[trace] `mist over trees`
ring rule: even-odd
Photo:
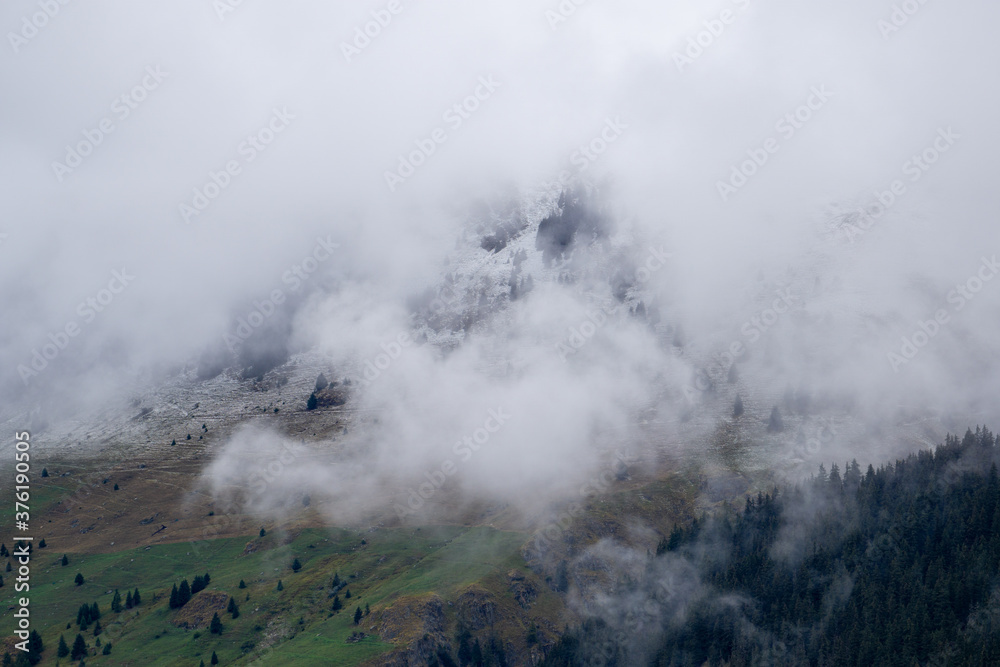
[[[620,596],[647,600],[617,626],[606,619],[593,618],[558,641],[544,665],[583,665],[596,651],[611,656],[606,664],[651,664],[664,666],[785,664],[790,665],[1000,665],[1000,508],[1000,439],[983,427],[960,438],[951,436],[939,447],[863,472],[855,462],[821,471],[804,484],[746,497],[744,508],[698,518],[689,525],[675,527],[649,560],[646,577]],[[697,582],[682,602],[667,596],[665,573],[677,572],[679,563],[691,568]]]

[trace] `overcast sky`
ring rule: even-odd
[[[55,361],[61,382],[103,383],[103,367],[181,362],[218,343],[237,315],[284,283],[285,272],[312,254],[320,238],[340,246],[324,267],[394,313],[416,290],[439,281],[442,259],[454,248],[466,204],[514,185],[526,191],[566,170],[601,184],[650,237],[670,238],[674,262],[668,284],[660,284],[695,337],[729,342],[749,312],[741,300],[761,269],[779,277],[788,266],[809,270],[815,257],[828,257],[838,293],[777,340],[795,364],[804,341],[831,382],[903,392],[934,385],[973,394],[995,386],[995,367],[1000,280],[989,282],[960,310],[947,300],[949,291],[973,278],[1000,247],[995,161],[998,153],[997,4],[983,0],[898,6],[889,1],[662,3],[634,0],[459,2],[450,0],[339,3],[182,0],[166,3],[15,1],[0,8],[5,43],[0,49],[0,187],[5,212],[0,218],[0,366],[7,395],[22,395],[26,385],[17,369],[69,324],[81,329]],[[872,201],[898,179],[901,186],[888,212],[860,237],[823,236],[824,222]],[[895,373],[886,354],[943,308],[952,320],[921,355]],[[410,176],[389,179],[404,157],[430,141],[435,149]],[[868,339],[857,340],[861,313],[893,322]],[[603,155],[581,161],[580,147],[614,135]],[[109,287],[100,313],[79,305]],[[732,171],[757,156],[744,183]],[[30,389],[53,381],[45,372],[26,381]],[[934,162],[922,168],[909,161],[926,150]],[[315,327],[321,308],[303,321]]]

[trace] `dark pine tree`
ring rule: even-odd
[[[218,613],[214,613],[212,619],[210,623],[210,631],[212,634],[221,635],[223,630],[223,625],[219,616],[218,617]]]
[[[775,433],[783,431],[784,427],[782,418],[779,410],[777,406],[773,406],[768,423],[767,431],[771,433]]]
[[[30,664],[34,665],[41,661],[44,650],[44,645],[40,634],[36,631],[32,630],[29,635],[27,656]]]
[[[178,589],[178,607],[182,607],[189,602],[192,596],[190,586],[187,580],[183,579]]]
[[[88,652],[85,640],[81,634],[78,634],[74,642],[70,655],[72,660],[81,660],[87,656]]]

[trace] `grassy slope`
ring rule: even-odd
[[[97,601],[102,611],[102,642],[113,641],[113,654],[88,659],[88,665],[117,664],[132,660],[150,665],[196,665],[216,650],[222,664],[245,664],[261,656],[266,665],[273,649],[261,648],[272,635],[283,665],[353,665],[394,647],[370,638],[352,645],[344,640],[359,627],[353,625],[353,610],[368,603],[373,609],[396,596],[435,592],[446,598],[458,589],[516,561],[518,549],[527,536],[484,528],[446,528],[385,530],[363,536],[344,530],[306,530],[294,537],[268,534],[254,553],[243,554],[250,537],[214,540],[198,553],[187,543],[161,545],[109,554],[70,554],[70,566],[60,566],[61,553],[51,548],[36,551],[33,563],[31,602],[33,628],[41,632],[47,648],[43,665],[55,664],[55,648],[61,633],[70,645],[78,632],[75,624],[67,630],[81,604]],[[242,614],[237,621],[222,613],[226,629],[220,638],[202,630],[179,629],[172,624],[178,613],[167,607],[171,584],[207,571],[211,573],[210,590],[222,590],[236,597]],[[352,596],[340,613],[330,616],[330,583],[335,571],[348,581]],[[110,613],[111,591],[124,591],[139,586],[144,602],[137,610]],[[1,589],[6,605],[13,601],[13,586]],[[88,581],[78,588],[72,580],[81,571]],[[288,566],[297,557],[304,567],[296,574]],[[251,641],[256,647],[245,655],[241,647]],[[94,642],[91,627],[84,635],[90,646]],[[237,589],[241,578],[247,583],[247,590]],[[276,591],[277,580],[283,580],[284,591]]]
[[[194,526],[187,534],[200,537],[210,503],[192,508],[163,496],[170,489],[155,481],[164,475],[149,469],[128,474],[151,474],[151,479],[140,484],[122,480],[123,492],[112,491],[117,474],[81,469],[89,494],[79,494],[80,481],[55,476],[38,481],[32,490],[35,522],[46,526],[49,547],[35,552],[32,564],[32,627],[42,633],[47,648],[43,665],[55,665],[59,634],[71,645],[79,629],[66,627],[81,604],[97,601],[103,613],[101,643],[114,642],[112,655],[87,658],[88,665],[196,665],[216,651],[222,664],[355,665],[405,644],[408,634],[391,644],[374,637],[380,610],[436,593],[445,601],[446,635],[453,636],[461,596],[474,592],[496,604],[497,626],[483,629],[523,647],[529,624],[534,623],[551,641],[567,622],[565,602],[526,567],[521,550],[529,535],[483,527],[435,527],[383,529],[370,533],[312,527],[302,520],[290,535],[273,532],[261,539],[254,534],[201,541],[156,542],[147,537],[163,519],[175,541],[179,537],[175,515]],[[642,517],[645,523],[665,535],[674,521],[693,513],[695,490],[685,474],[663,479],[644,479],[584,501],[585,511],[566,532],[578,546],[612,534],[623,539],[628,533],[629,517]],[[171,585],[207,571],[213,576],[209,590],[234,595],[242,611],[239,620],[220,612],[226,627],[222,637],[175,626],[178,613],[166,607]],[[526,610],[513,598],[507,573],[516,569],[533,582],[537,595]],[[109,612],[114,588],[124,593],[138,586],[144,595],[142,607],[116,615]],[[335,571],[348,581],[353,596],[338,614],[331,614],[330,583]],[[13,604],[15,594],[12,573],[4,573],[7,585],[0,590],[0,603]],[[140,528],[137,519],[153,512],[150,508],[162,508],[163,518]],[[373,616],[353,625],[354,608],[371,606]],[[0,637],[9,637],[13,626],[9,616],[0,622]],[[356,630],[371,636],[355,644],[345,641]],[[79,588],[72,581],[82,571],[87,582]],[[303,570],[294,574],[289,566],[297,557]],[[69,567],[58,564],[63,552],[69,553]],[[94,646],[93,627],[83,635]],[[80,526],[97,525],[82,537]],[[277,580],[283,580],[284,591],[276,591]],[[242,578],[249,588],[237,589]]]

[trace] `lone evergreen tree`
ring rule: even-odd
[[[82,586],[85,582],[85,580],[82,574],[83,573],[78,573],[75,578],[75,584],[78,586]]]
[[[175,583],[172,588],[169,600],[169,608],[174,609],[180,606],[178,603],[179,598],[178,593],[178,589],[176,583]]]
[[[282,591],[285,589],[281,580],[279,580],[276,590],[278,591]]]
[[[210,663],[213,665],[217,665],[219,664],[219,660],[215,651],[213,651]]]
[[[363,615],[363,613],[360,607],[361,606],[358,606],[354,615],[354,625],[358,625]]]
[[[178,607],[182,607],[190,601],[192,595],[190,586],[187,580],[183,579],[178,589]]]
[[[28,653],[29,663],[36,664],[41,661],[41,656],[44,650],[44,644],[40,634],[36,631],[32,630],[29,635],[28,646]]]
[[[69,562],[69,561],[66,554],[64,554],[61,560],[61,565],[64,566],[68,566]]]
[[[122,599],[119,592],[116,588],[111,604],[111,611],[114,613],[120,613],[122,610]],[[131,594],[129,592],[129,598],[131,598]]]
[[[41,476],[42,477],[44,478],[49,477],[49,472],[48,474],[47,468],[43,468]]]
[[[343,606],[340,599],[339,595],[335,595],[332,605],[332,611],[339,611]]]
[[[784,427],[782,418],[779,409],[775,405],[772,409],[767,428],[768,432],[774,433],[783,431]]]
[[[241,579],[238,586],[239,589],[245,589],[246,587],[245,581]]]
[[[134,599],[130,590],[127,593],[125,604],[125,608],[129,609],[133,608],[134,604]],[[177,599],[176,596],[176,584],[171,594],[171,608],[175,607]]]
[[[214,613],[212,619],[210,623],[210,633],[219,635],[222,634],[223,626],[221,620],[218,615],[218,613]]]
[[[294,572],[298,572],[301,568],[301,563],[296,557],[293,562],[291,567]]]
[[[136,587],[133,593],[133,606],[139,606],[141,602],[141,598],[140,593],[138,588]]]
[[[69,656],[70,650],[66,643],[63,635],[60,635],[59,641],[57,649],[57,657],[62,658]]]
[[[316,409],[318,405],[318,400],[316,397],[315,393],[310,395],[310,396],[307,402],[307,411],[311,411]]]
[[[86,643],[82,635],[78,634],[74,642],[70,656],[72,660],[82,660],[88,654]]]
[[[259,532],[259,537],[261,537],[261,538],[266,536],[266,531],[264,527],[261,527],[260,531]]]
[[[477,638],[473,647],[473,664],[478,665],[484,664],[484,657],[480,642],[478,638]]]
[[[566,561],[561,561],[557,567],[556,578],[556,590],[560,592],[565,592],[569,590],[568,570]]]
[[[112,650],[112,644],[110,643],[106,643],[103,648],[102,653],[104,655],[110,655]]]

